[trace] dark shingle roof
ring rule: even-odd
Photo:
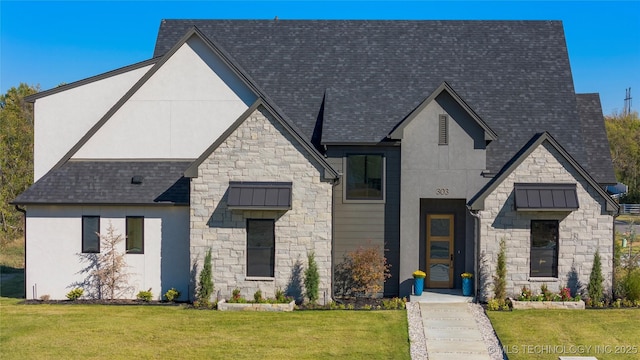
[[[164,20],[161,24],[154,55],[163,55],[193,26],[226,51],[271,98],[307,137],[311,138],[325,91],[327,95],[324,112],[322,143],[373,143],[383,141],[391,130],[445,80],[460,96],[499,136],[488,148],[488,169],[497,172],[520,147],[538,132],[548,131],[581,163],[586,163],[583,138],[578,130],[581,126],[577,111],[571,71],[561,21],[374,21]]]
[[[577,94],[577,109],[582,122],[582,132],[585,142],[585,151],[588,161],[584,166],[587,171],[598,180],[599,183],[608,184],[616,184],[617,182],[613,167],[608,139],[607,137],[599,94]]]
[[[69,161],[62,166],[51,171],[15,199],[13,203],[18,204],[128,204],[132,205],[171,204],[185,205],[189,204],[189,179],[182,176],[183,171],[190,165],[191,161]],[[131,179],[135,176],[141,176],[143,181],[139,184],[133,184]]]

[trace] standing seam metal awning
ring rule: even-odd
[[[251,210],[287,210],[291,209],[292,199],[292,182],[229,182],[228,199],[227,204],[230,209]]]
[[[579,204],[576,189],[576,184],[539,183],[514,183],[515,201],[515,207],[517,211],[572,211],[579,209]]]

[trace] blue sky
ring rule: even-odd
[[[396,19],[531,20],[563,20],[576,93],[600,92],[604,114],[623,111],[625,89],[631,87],[635,100],[634,111],[640,107],[640,0],[624,1],[346,1],[110,1],[26,1],[0,0],[0,90],[3,94],[11,87],[23,82],[40,85],[44,90],[151,58],[161,18],[273,19],[276,15],[281,19]]]

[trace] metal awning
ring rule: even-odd
[[[576,184],[539,183],[514,183],[515,201],[515,207],[517,211],[570,211],[577,210],[579,206],[576,188]]]
[[[230,182],[229,187],[227,204],[230,209],[249,210],[287,210],[291,209],[292,199],[292,182]]]

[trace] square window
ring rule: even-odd
[[[275,249],[275,220],[269,219],[247,219],[247,276],[262,277],[274,277]]]
[[[100,216],[82,216],[82,253],[100,253],[100,238],[99,234],[100,230]]]
[[[383,200],[384,159],[382,155],[348,155],[346,160],[347,164],[346,189],[345,195],[347,200]]]
[[[144,217],[138,216],[132,216],[130,217],[126,217],[126,253],[131,254],[144,254]]]
[[[531,220],[531,228],[530,277],[558,277],[558,250],[559,222],[554,220]]]

